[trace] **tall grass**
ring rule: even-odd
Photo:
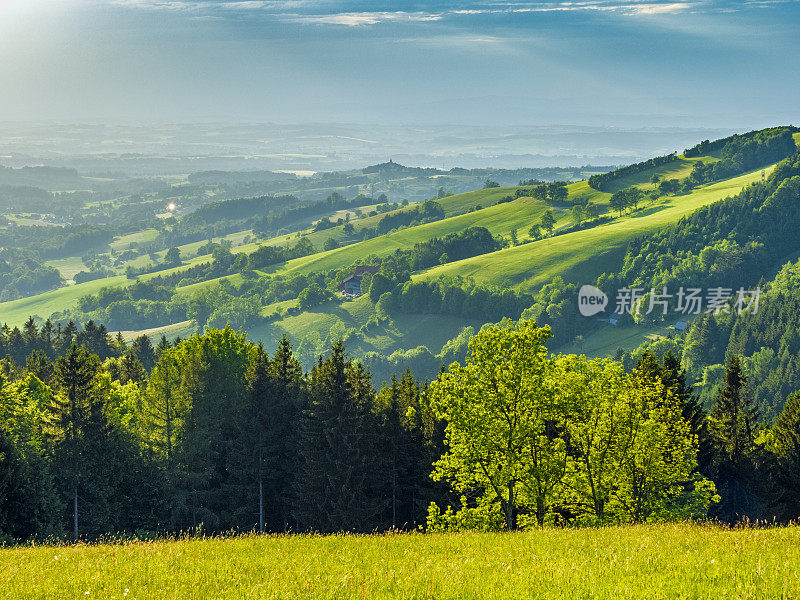
[[[362,536],[251,536],[223,539],[198,539],[94,545],[26,547],[0,550],[0,598],[215,598],[412,599],[533,598],[797,598],[800,594],[800,527],[734,530],[687,524],[574,530],[556,529],[510,534],[469,533],[433,535],[409,534]]]

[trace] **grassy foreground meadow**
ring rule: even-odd
[[[797,598],[800,593],[800,527],[732,530],[708,526],[681,524],[677,525],[611,527],[599,529],[549,529],[524,533],[396,534],[372,536],[274,536],[57,547],[43,546],[0,550],[0,598],[308,598],[321,599],[356,598],[429,599],[484,598]]]

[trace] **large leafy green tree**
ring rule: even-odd
[[[616,477],[615,453],[618,449],[618,432],[621,427],[622,416],[616,410],[617,397],[623,385],[624,373],[619,364],[602,360],[586,360],[573,356],[564,356],[559,359],[559,392],[568,404],[569,416],[565,423],[571,458],[568,465],[565,482],[576,505],[571,516],[577,516],[584,512],[593,513],[595,518],[601,522],[605,519],[607,506],[614,488]]]
[[[14,382],[4,384],[0,374],[0,444],[5,448],[0,454],[4,454],[0,468],[0,487],[5,488],[0,493],[0,531],[16,539],[36,537],[58,536],[64,532],[59,519],[63,506],[56,489],[42,426],[46,409],[52,398],[52,390],[31,374]]]
[[[449,449],[436,464],[434,478],[449,480],[458,492],[482,495],[483,507],[487,503],[499,504],[506,529],[512,530],[518,527],[518,514],[533,504],[541,523],[545,509],[560,478],[563,461],[563,445],[548,436],[547,424],[558,419],[557,397],[553,392],[552,363],[548,358],[544,343],[550,336],[549,328],[538,328],[531,320],[483,330],[471,340],[465,366],[454,363],[430,386],[429,397],[440,418],[446,421],[446,442]]]

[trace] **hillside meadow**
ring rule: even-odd
[[[609,599],[626,598],[796,598],[800,592],[800,528],[733,529],[687,524],[613,527],[597,529],[548,529],[518,533],[400,534],[364,536],[248,536],[225,539],[202,539],[91,545],[22,547],[0,550],[0,598],[92,598],[123,599],[210,598],[360,599],[575,598]]]
[[[515,287],[528,290],[547,282],[557,275],[562,275],[567,281],[593,281],[601,273],[612,270],[625,251],[627,242],[632,238],[675,223],[699,208],[734,195],[750,184],[760,180],[763,172],[768,175],[774,167],[770,167],[699,188],[690,194],[668,197],[662,202],[645,207],[634,213],[593,228],[540,240],[532,243],[512,247],[435,267],[413,277],[423,279],[434,279],[441,275],[470,277],[480,283]]]
[[[594,279],[609,268],[623,253],[628,240],[676,222],[696,209],[737,193],[744,187],[761,178],[761,169],[750,173],[699,188],[687,195],[667,197],[664,201],[602,226],[521,245],[432,268],[412,277],[426,279],[435,278],[442,274],[471,277],[478,283],[532,289],[560,274],[569,280]],[[527,239],[527,227],[539,220],[549,206],[526,196],[508,203],[493,205],[497,200],[514,192],[518,187],[501,187],[474,191],[439,199],[447,216],[443,220],[404,229],[336,249],[291,260],[269,270],[280,273],[308,273],[344,267],[370,255],[385,256],[399,249],[409,249],[417,243],[475,226],[484,226],[494,235],[508,235],[511,229],[518,229],[520,238]],[[45,318],[54,312],[73,307],[80,296],[96,293],[101,287],[126,285],[130,283],[123,275],[62,288],[23,299],[0,303],[0,322],[21,325],[31,314]],[[634,184],[645,189],[652,187],[649,180],[652,175],[671,177],[686,175],[697,160],[680,158],[666,165],[647,170],[625,179],[625,185]],[[201,243],[181,247],[186,258],[180,266],[140,276],[143,281],[178,272],[210,260],[210,255],[193,256]],[[595,202],[606,211],[610,194],[593,190],[585,180],[567,185],[570,197]],[[258,243],[242,244],[245,232],[225,236],[234,243],[233,252],[252,252],[258,248]],[[571,216],[563,210],[553,210],[557,229],[571,223]],[[180,289],[187,293],[217,284],[218,278]],[[340,226],[314,234],[316,243],[323,236],[341,236]],[[114,242],[123,246],[151,235],[149,231]],[[287,243],[286,235],[265,242],[269,244]],[[75,265],[62,265],[67,275],[74,274]],[[480,204],[485,208],[463,214],[458,213]],[[379,217],[369,217],[367,225],[375,226]],[[227,276],[233,282],[240,276]]]

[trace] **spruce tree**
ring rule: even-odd
[[[306,387],[302,366],[294,355],[288,338],[284,335],[279,343],[271,364],[274,387],[270,410],[273,416],[273,429],[271,450],[269,456],[272,457],[275,495],[276,499],[274,516],[277,520],[270,524],[270,528],[281,527],[285,530],[289,527],[292,519],[291,500],[295,476],[300,463],[299,449],[300,439],[300,420],[302,411],[306,408]]]
[[[152,370],[156,360],[155,351],[149,337],[146,335],[141,335],[135,339],[130,349],[130,351],[138,360],[147,372],[148,373]]]
[[[119,381],[124,384],[129,382],[133,382],[141,385],[145,383],[147,379],[147,372],[142,364],[137,357],[133,350],[128,350],[119,361]]]
[[[709,426],[713,453],[708,473],[716,483],[722,501],[712,509],[711,515],[731,523],[746,519],[760,518],[762,505],[755,478],[755,430],[758,420],[758,414],[752,403],[747,388],[747,380],[742,371],[740,359],[732,354],[727,361],[724,383],[717,393],[716,401],[709,416]]]
[[[154,354],[156,361],[158,360],[165,350],[170,349],[171,345],[169,341],[163,333],[157,345],[154,350]]]
[[[168,473],[174,465],[174,459],[178,435],[182,429],[183,421],[186,416],[187,406],[181,391],[181,366],[175,350],[165,350],[160,356],[149,379],[147,389],[142,399],[142,418],[148,442],[155,455],[165,461]]]
[[[55,374],[54,367],[44,352],[40,350],[34,350],[28,357],[26,363],[26,371],[39,379],[46,384],[51,385]]]
[[[690,432],[697,438],[698,450],[697,459],[699,472],[705,474],[711,457],[711,443],[709,437],[705,412],[693,388],[686,383],[686,370],[681,368],[680,360],[670,350],[663,358],[662,379],[665,389],[670,390],[679,403],[682,416],[689,426]]]
[[[322,532],[353,531],[369,531],[377,525],[377,517],[383,508],[376,475],[382,470],[376,448],[376,420],[371,411],[374,394],[367,372],[348,357],[343,343],[339,341],[332,348],[330,355],[325,360],[321,356],[311,371],[309,385],[310,404],[304,414],[300,440],[300,452],[302,461],[294,489],[294,514],[301,528]]]
[[[788,397],[781,413],[773,426],[772,431],[775,459],[773,467],[774,476],[774,495],[772,504],[783,521],[800,519],[800,392],[795,392]]]
[[[90,446],[106,433],[106,425],[103,412],[102,400],[96,396],[94,386],[96,377],[100,369],[99,359],[84,348],[73,344],[65,356],[60,358],[55,365],[55,380],[60,392],[53,397],[49,408],[49,431],[55,450],[56,476],[69,502],[72,513],[73,534],[76,538],[80,535],[79,512],[79,495],[87,492],[94,483],[92,458],[104,458],[90,451]]]
[[[231,474],[233,491],[237,498],[239,507],[236,514],[237,527],[249,528],[257,523],[259,530],[283,531],[288,527],[288,510],[287,501],[293,469],[295,465],[294,455],[296,451],[293,436],[297,411],[295,382],[286,383],[281,377],[260,344],[253,350],[247,375],[246,393],[243,405],[237,416],[237,432],[229,470]],[[291,370],[294,366],[291,350],[284,347],[275,357]]]
[[[4,541],[5,537],[13,538],[18,536],[20,523],[26,510],[25,499],[23,493],[26,477],[24,461],[15,445],[11,434],[6,427],[4,423],[0,423],[0,541]]]
[[[231,506],[229,495],[231,485],[229,467],[237,433],[236,416],[246,398],[246,375],[252,346],[243,334],[227,327],[223,330],[211,329],[201,336],[194,336],[186,340],[175,350],[180,366],[181,380],[179,391],[182,402],[186,403],[186,411],[179,437],[178,464],[180,468],[180,481],[174,497],[176,526],[182,527],[202,525],[211,531],[225,530],[235,526],[235,506]]]
[[[406,370],[400,380],[393,374],[390,384],[382,389],[378,399],[383,413],[382,437],[381,446],[385,459],[387,486],[386,492],[389,497],[389,510],[383,521],[394,529],[414,527],[424,523],[427,507],[432,499],[430,474],[434,460],[427,456],[423,429],[417,417],[420,413],[420,388],[410,371]]]

